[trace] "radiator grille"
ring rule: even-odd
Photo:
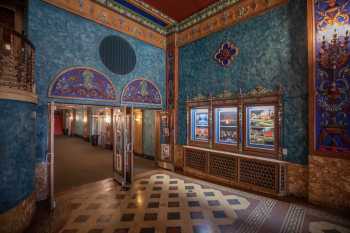
[[[225,156],[219,154],[211,153],[210,156],[209,171],[211,175],[228,179],[232,181],[237,179],[237,160],[235,157],[231,157]]]
[[[277,191],[277,185],[278,165],[276,164],[262,161],[249,159],[240,159],[240,163],[239,167],[240,171],[239,182],[253,185],[257,186],[261,188],[268,189],[272,191]]]
[[[204,151],[203,151],[187,149],[185,151],[185,162],[187,167],[198,170],[204,172],[206,172],[208,163],[207,156],[208,158],[208,153]]]

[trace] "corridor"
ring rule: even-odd
[[[97,146],[93,146],[89,143],[78,137],[56,136],[55,141],[55,192],[59,193],[81,185],[99,181],[113,176],[113,154],[112,150],[104,149]],[[135,169],[135,173],[143,172],[148,170],[155,169],[154,161],[144,159],[139,157],[135,157],[134,165]]]

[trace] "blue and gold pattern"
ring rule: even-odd
[[[116,101],[116,92],[114,87],[112,83],[106,76],[99,72],[91,68],[83,67],[74,67],[63,71],[55,78],[49,90],[49,97],[62,98],[87,99],[99,101]]]
[[[222,43],[220,47],[216,53],[215,52],[214,58],[218,63],[224,67],[228,67],[233,61],[236,56],[238,56],[239,52],[239,48],[237,48],[235,44],[229,41]]]
[[[350,73],[349,30],[348,32],[350,7],[349,0],[327,0],[315,2],[315,10],[316,45],[316,56],[317,60],[316,69],[316,97],[315,101],[316,105],[316,150],[322,152],[330,152],[342,154],[346,153],[350,153]]]
[[[127,84],[123,90],[122,94],[121,103],[124,105],[132,104],[133,105],[150,105],[160,107],[162,107],[162,103],[161,94],[158,87],[152,82],[143,78],[139,78],[134,80],[133,80]]]

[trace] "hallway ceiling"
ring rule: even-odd
[[[218,2],[220,0],[140,0],[143,2],[153,7],[163,13],[167,15],[171,18],[179,22],[187,18],[205,8],[214,3]]]

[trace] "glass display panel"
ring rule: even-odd
[[[275,106],[252,106],[246,108],[246,130],[247,146],[250,147],[269,149],[273,149],[275,141],[275,137],[274,133],[275,127]]]
[[[202,109],[198,108],[196,109],[191,109],[191,124],[192,129],[191,130],[192,134],[191,136],[193,141],[208,141],[209,136],[208,121],[208,109]]]
[[[238,108],[235,107],[231,108],[216,108],[215,111],[216,127],[215,125],[216,135],[215,142],[218,144],[233,144],[237,143],[237,109]]]

